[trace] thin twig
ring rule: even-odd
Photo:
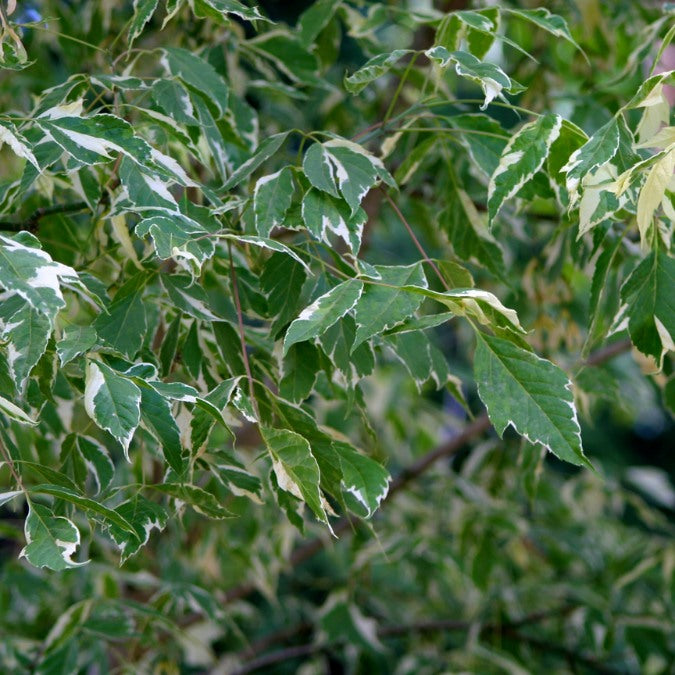
[[[231,244],[228,240],[228,251],[230,266],[230,272],[233,290],[233,297],[237,314],[238,324],[242,355],[249,387],[252,405],[259,420],[260,416],[254,389],[254,384],[247,352],[241,304],[238,289],[237,277],[233,261]]]
[[[631,340],[627,338],[605,346],[590,354],[583,365],[590,366],[598,366],[618,355],[623,353],[629,351],[632,345]]]
[[[411,227],[398,207],[386,191],[381,190],[384,196],[405,227],[414,244],[425,260],[434,271],[443,286],[447,290],[451,289],[436,265],[433,260],[429,257],[419,241]]]
[[[40,220],[45,217],[61,213],[72,213],[87,208],[86,202],[81,201],[70,203],[62,204],[46,207],[41,207],[35,210],[26,220],[16,223],[8,221],[0,221],[0,230],[7,230],[16,232],[26,230],[32,233],[36,232]]]

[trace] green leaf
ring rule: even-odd
[[[57,343],[56,348],[61,365],[63,366],[78,356],[90,350],[97,343],[97,335],[95,329],[91,326],[82,326],[72,325],[67,327],[64,331],[62,339]]]
[[[260,237],[251,235],[240,235],[227,233],[220,235],[221,238],[270,250],[283,253],[289,256],[302,265],[307,271],[311,271],[307,264],[289,247],[273,239]]]
[[[655,212],[663,202],[666,208],[665,200],[671,199],[666,192],[672,185],[673,173],[675,169],[675,147],[665,153],[665,155],[655,162],[649,171],[639,195],[637,206],[637,222],[643,247],[647,248],[648,244],[647,237]]]
[[[657,251],[649,254],[633,271],[621,288],[621,299],[624,305],[615,323],[620,324],[627,318],[629,334],[634,345],[644,354],[653,357],[660,368],[665,352],[675,349],[675,295],[672,290],[675,286],[675,259],[663,251]]]
[[[256,21],[260,20],[270,22],[269,19],[261,15],[257,7],[249,7],[238,0],[193,0],[192,4],[196,15],[201,17],[226,18],[228,14],[233,14],[245,20],[252,21]]]
[[[573,38],[570,32],[566,21],[561,16],[551,13],[547,8],[539,8],[527,10],[507,8],[503,8],[502,11],[508,12],[513,15],[521,18],[543,29],[554,36],[566,40],[579,50],[583,51]]]
[[[171,322],[162,342],[160,349],[159,359],[161,366],[161,376],[166,377],[171,371],[176,356],[180,334],[182,316],[179,312]]]
[[[505,201],[517,194],[520,189],[541,168],[545,161],[552,143],[556,140],[560,132],[562,120],[557,114],[544,114],[532,122],[525,124],[509,141],[504,149],[498,165],[491,177],[488,188],[488,213],[490,223],[495,218]]]
[[[301,342],[291,346],[284,356],[283,367],[283,376],[279,384],[279,390],[282,397],[298,404],[309,396],[315,383],[320,367],[320,355],[318,350],[312,343]]]
[[[315,0],[302,14],[299,19],[297,26],[301,43],[308,48],[316,39],[320,33],[330,21],[337,9],[341,5],[341,0]]]
[[[141,411],[141,421],[148,428],[158,441],[168,464],[178,476],[182,476],[186,469],[186,464],[183,457],[183,450],[179,428],[173,415],[170,402],[151,387],[138,385],[141,395],[140,407]]]
[[[344,78],[344,85],[346,90],[353,94],[357,94],[373,81],[390,71],[393,66],[404,56],[412,52],[411,50],[403,49],[398,49],[391,52],[380,54],[372,58],[350,76]]]
[[[128,41],[130,49],[135,40],[141,35],[145,26],[152,17],[157,7],[159,0],[134,0],[134,14],[131,25],[128,32]]]
[[[229,191],[251,175],[259,167],[277,152],[288,136],[289,132],[283,132],[269,136],[259,145],[252,157],[237,168],[223,186],[223,191]]]
[[[48,117],[40,117],[37,121],[44,131],[65,151],[80,163],[89,165],[111,160],[110,152],[122,153],[140,164],[150,163],[152,156],[151,148],[147,142],[136,136],[130,123],[112,114],[100,114],[89,117],[66,116]]]
[[[255,49],[256,53],[272,62],[277,69],[291,80],[298,83],[318,84],[321,82],[317,78],[317,73],[319,66],[316,56],[304,46],[302,42],[296,37],[280,30],[267,32],[249,41],[248,45]]]
[[[385,468],[370,458],[360,453],[346,443],[337,442],[334,446],[337,452],[342,473],[342,489],[351,509],[361,516],[368,518],[375,512],[387,495],[391,478]]]
[[[341,195],[350,206],[352,217],[358,211],[362,199],[377,182],[381,180],[395,188],[395,183],[380,160],[357,144],[343,139],[334,139],[322,144],[314,143],[305,154],[303,161],[303,171],[314,187],[337,198]]]
[[[455,191],[449,195],[450,205],[439,214],[439,225],[446,234],[455,254],[463,260],[475,262],[483,266],[500,278],[504,276],[504,263],[502,250],[498,242],[494,239],[485,225],[473,202],[463,189],[453,184]]]
[[[573,152],[566,164],[560,170],[566,174],[566,186],[570,195],[572,206],[579,198],[579,184],[584,177],[611,160],[615,155],[619,147],[620,132],[616,116],[604,125],[579,148]]]
[[[175,307],[190,316],[203,321],[211,321],[220,319],[213,312],[209,306],[209,301],[205,291],[201,285],[195,283],[189,276],[174,274],[172,275],[162,275],[160,278],[162,283]]]
[[[255,224],[257,232],[261,237],[267,237],[274,228],[283,225],[286,213],[291,205],[294,191],[293,172],[288,166],[275,173],[261,178],[256,183],[253,198],[253,208],[255,216]]]
[[[49,318],[28,303],[23,301],[21,307],[2,323],[1,338],[8,341],[7,348],[9,369],[18,391],[23,392],[27,378],[46,350],[52,328]]]
[[[361,344],[352,351],[356,330],[355,320],[347,314],[342,319],[326,330],[320,338],[321,346],[334,365],[350,384],[372,373],[375,365],[374,355],[371,346],[366,342]]]
[[[320,489],[320,473],[318,464],[311,451],[309,442],[299,434],[288,430],[274,429],[262,427],[261,433],[272,458],[272,463],[277,482],[281,489],[306,502],[320,521],[329,524],[323,504],[323,499]]]
[[[86,512],[102,517],[104,521],[109,524],[113,524],[129,533],[135,536],[135,530],[127,520],[114,510],[108,508],[96,501],[83,496],[68,488],[58,485],[42,484],[30,488],[29,493],[49,495],[65,501],[79,507]]]
[[[0,412],[13,420],[26,425],[33,426],[37,424],[31,417],[20,408],[10,401],[1,396],[0,397]]]
[[[363,282],[355,279],[351,279],[343,282],[315,300],[312,304],[305,308],[300,314],[290,325],[285,335],[283,348],[285,355],[293,344],[317,337],[323,333],[356,305],[363,291]]]
[[[10,122],[0,122],[0,148],[3,144],[7,144],[17,156],[25,159],[29,162],[36,168],[38,172],[41,171],[40,167],[28,141],[22,136]]]
[[[335,199],[325,192],[312,188],[304,196],[302,204],[302,217],[306,227],[316,238],[330,244],[328,233],[331,232],[342,239],[356,256],[360,248],[364,225],[367,220],[367,215],[363,209],[358,208],[355,214],[350,213],[350,209],[344,201]]]
[[[480,396],[487,409],[491,421],[500,437],[509,425],[531,442],[540,444],[561,459],[576,465],[592,467],[583,452],[580,431],[572,391],[572,384],[566,374],[551,362],[541,358],[505,340],[477,332],[477,344],[474,360],[474,371]]]
[[[108,308],[101,312],[95,320],[93,326],[100,339],[113,349],[131,358],[137,353],[141,346],[147,331],[146,309],[142,298],[147,280],[146,274],[142,272],[129,279],[117,292],[113,301]]]
[[[270,316],[275,317],[271,327],[271,334],[276,338],[279,332],[296,316],[303,299],[302,291],[307,275],[305,268],[283,253],[273,253],[266,262],[260,278],[262,291],[266,294],[270,311]]]
[[[402,290],[428,297],[433,299],[449,308],[456,315],[474,317],[480,324],[500,328],[505,328],[514,333],[526,333],[520,323],[517,313],[513,310],[504,306],[494,294],[480,289],[455,289],[443,292],[434,291],[423,287],[413,286],[404,286]]]
[[[186,218],[182,219],[173,215],[171,217],[159,216],[153,216],[140,221],[136,227],[137,236],[143,236],[147,233],[152,237],[157,256],[161,259],[174,258],[180,264],[186,264],[189,270],[193,275],[198,273],[204,263],[215,254],[215,243],[209,236],[210,232],[196,222]]]
[[[217,500],[215,496],[201,488],[194,485],[171,483],[164,483],[151,486],[156,490],[169,495],[180,501],[190,505],[197,512],[211,519],[223,519],[233,517],[233,514],[223,507]]]
[[[54,515],[48,507],[31,502],[24,529],[26,540],[26,545],[19,554],[36,567],[46,567],[55,571],[59,571],[83,565],[88,561],[78,563],[72,560],[72,556],[76,551],[80,543],[80,535],[79,531],[72,521],[64,517]]]
[[[206,445],[209,435],[218,419],[222,420],[221,412],[230,402],[241,379],[240,377],[233,377],[220,383],[204,397],[205,401],[216,409],[217,415],[205,407],[195,408],[190,425],[190,437],[193,454],[201,452]]]
[[[84,398],[84,404],[87,413],[100,428],[109,432],[124,447],[125,457],[129,460],[128,450],[135,430],[140,422],[140,410],[141,392],[137,385],[127,378],[123,377],[100,361],[89,361],[87,365]]]
[[[375,283],[367,284],[356,306],[355,319],[357,328],[352,351],[368,339],[401,323],[412,316],[422,303],[422,298],[410,293],[401,287],[409,286],[426,287],[426,281],[421,263],[415,263],[408,266],[374,266],[379,276]]]
[[[163,530],[166,524],[168,516],[164,508],[138,494],[132,498],[122,503],[115,509],[120,516],[133,526],[134,534],[113,524],[109,525],[108,530],[113,540],[121,551],[120,563],[124,563],[127,559],[139,551],[148,541],[152,529]]]
[[[493,64],[481,61],[473,55],[464,51],[456,51],[450,52],[443,46],[434,46],[425,52],[426,57],[439,64],[440,68],[447,68],[451,63],[455,63],[455,71],[459,76],[473,81],[482,88],[485,98],[481,110],[486,109],[490,102],[497,97],[502,97],[501,90],[506,90],[512,93],[519,89],[504,72],[501,68]]]
[[[48,254],[40,249],[25,245],[14,239],[0,235],[0,286],[6,290],[15,292],[33,307],[47,317],[52,325],[57,312],[66,305],[60,287],[60,283],[79,283],[77,273],[70,267],[54,261]]]
[[[97,486],[97,492],[104,492],[110,485],[114,477],[114,465],[106,448],[97,441],[91,437],[77,435],[74,439],[75,444],[84,461],[87,468],[93,476]]]
[[[447,120],[455,129],[468,131],[459,135],[460,141],[467,149],[472,160],[488,178],[495,172],[505,147],[509,139],[509,135],[496,120],[484,114],[478,113],[471,114],[461,114],[448,117]]]
[[[203,94],[219,111],[220,116],[224,115],[228,107],[229,90],[227,85],[223,79],[209,62],[190,51],[176,47],[164,47],[162,51],[162,64],[168,73],[180,79],[188,86]]]

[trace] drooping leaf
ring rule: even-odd
[[[342,473],[342,487],[352,509],[361,516],[368,518],[375,512],[387,495],[389,487],[390,477],[386,469],[374,460],[360,453],[346,443],[336,443],[335,448],[339,457],[340,466]]]
[[[502,250],[485,225],[473,202],[462,188],[454,185],[455,191],[451,195],[450,205],[439,214],[439,225],[446,234],[455,252],[462,260],[475,262],[485,267],[498,277],[502,277],[504,273],[504,264]]]
[[[261,143],[251,158],[236,169],[223,186],[223,190],[228,191],[235,187],[249,176],[266,161],[276,153],[288,136],[288,132],[283,132],[270,136]]]
[[[472,160],[488,178],[495,172],[505,147],[509,139],[509,135],[495,119],[485,114],[479,113],[452,115],[446,119],[456,130],[466,130],[466,133],[459,134],[460,141],[467,149]]]
[[[302,215],[306,228],[318,239],[330,243],[328,237],[329,232],[341,238],[354,254],[357,254],[360,248],[364,225],[367,220],[367,214],[360,207],[353,215],[345,202],[334,198],[325,192],[312,188],[305,194],[302,204]]]
[[[285,215],[291,205],[294,190],[293,173],[288,166],[275,173],[261,178],[256,183],[253,199],[253,207],[255,218],[256,230],[261,237],[268,237],[271,231],[276,227],[283,225]]]
[[[108,529],[113,540],[120,550],[121,564],[141,549],[148,541],[152,530],[156,529],[160,531],[164,529],[168,518],[166,510],[160,505],[145,498],[139,494],[117,506],[115,510],[129,523],[133,526],[134,534],[120,528],[112,523]]]
[[[397,325],[413,315],[420,305],[422,298],[401,288],[407,286],[417,286],[424,289],[427,284],[421,264],[416,263],[408,266],[376,266],[375,268],[380,277],[375,283],[366,285],[355,309],[356,333],[352,351],[366,340]]]
[[[3,143],[8,145],[17,156],[25,159],[33,165],[39,173],[40,167],[28,141],[22,136],[10,122],[0,122],[0,148]]]
[[[280,253],[273,253],[266,262],[260,279],[263,292],[267,295],[270,316],[274,317],[271,329],[272,335],[276,338],[280,330],[296,316],[302,301],[302,291],[307,275],[304,268],[287,255]]]
[[[12,238],[0,235],[0,287],[16,293],[38,311],[45,315],[52,325],[57,312],[66,305],[59,285],[63,283],[78,283],[78,274],[70,267],[53,261],[50,256],[39,248],[28,246]]]
[[[357,144],[343,139],[334,139],[322,144],[314,143],[305,154],[303,161],[303,169],[312,186],[337,198],[341,195],[350,206],[352,216],[356,213],[364,196],[380,180],[395,188],[395,183],[380,160]]]
[[[70,325],[65,329],[61,340],[57,343],[56,347],[61,366],[64,366],[75,358],[91,349],[95,344],[97,340],[97,335],[95,329],[91,326]]]
[[[494,220],[505,201],[517,194],[520,189],[544,164],[551,145],[559,135],[562,119],[556,114],[544,114],[532,122],[525,124],[509,141],[504,149],[498,165],[491,177],[488,188],[488,212],[490,223]]]
[[[18,391],[23,392],[27,378],[46,350],[52,328],[49,318],[27,302],[22,302],[21,307],[5,320],[0,322],[0,335],[3,339],[8,341],[7,348],[8,363],[9,369]]]
[[[649,253],[633,271],[621,288],[621,298],[623,305],[617,324],[627,318],[629,334],[634,345],[643,353],[654,358],[658,366],[662,364],[663,356],[666,351],[675,349],[675,295],[673,291],[675,280],[675,259],[663,251]]]
[[[644,184],[640,192],[637,205],[637,222],[643,246],[648,247],[647,236],[654,214],[659,207],[668,197],[665,192],[672,184],[675,167],[675,147],[668,151],[652,166],[648,173]]]
[[[319,520],[328,524],[328,519],[323,504],[323,499],[320,489],[320,471],[316,460],[312,454],[309,442],[297,433],[287,430],[280,429],[262,428],[261,433],[272,458],[272,464],[279,488],[306,502]]]
[[[188,504],[197,512],[211,519],[221,519],[233,517],[233,514],[221,505],[213,494],[195,485],[172,483],[163,483],[152,486],[156,490],[169,495],[180,502]]]
[[[131,25],[128,32],[128,39],[129,47],[131,47],[136,39],[141,35],[145,26],[152,17],[158,5],[158,0],[134,0],[134,14]]]
[[[552,14],[548,9],[540,7],[535,9],[524,9],[504,8],[502,10],[527,21],[541,28],[557,38],[561,38],[569,42],[582,52],[581,48],[573,38],[569,30],[567,23],[564,18],[556,14]]]
[[[163,454],[168,464],[178,476],[182,476],[186,468],[181,440],[180,430],[173,415],[170,402],[150,386],[138,386],[141,394],[140,406],[142,423],[147,427],[159,442]]]
[[[117,292],[113,301],[108,308],[102,311],[94,322],[94,328],[99,338],[110,347],[129,357],[133,357],[140,348],[147,330],[146,308],[142,298],[147,278],[144,273],[140,273],[127,281]]]
[[[89,561],[75,562],[72,558],[80,543],[80,532],[70,519],[60,516],[55,516],[49,508],[41,504],[31,502],[28,515],[25,522],[25,530],[26,545],[22,550],[20,555],[26,558],[28,562],[37,567],[46,567],[55,571],[59,571],[83,565]]]
[[[565,373],[552,363],[520,348],[508,341],[477,332],[477,345],[474,357],[474,371],[480,396],[487,409],[491,421],[500,436],[509,425],[531,442],[540,444],[561,459],[576,465],[591,466],[583,451],[579,425],[573,398],[571,382]]]
[[[227,15],[232,14],[248,21],[264,21],[269,22],[270,20],[262,15],[259,11],[257,7],[249,7],[238,0],[193,0],[194,11],[199,17],[227,18]]]
[[[45,484],[41,484],[30,488],[29,492],[33,494],[45,494],[63,500],[76,506],[86,512],[102,518],[103,522],[109,524],[113,524],[131,534],[136,534],[130,523],[118,513],[95,500],[86,497],[69,488],[59,485]]]
[[[164,47],[162,51],[162,64],[168,73],[180,79],[188,86],[204,94],[217,109],[221,117],[225,113],[228,106],[229,88],[223,79],[209,62],[192,52],[178,47]]]
[[[579,185],[582,178],[604,164],[610,161],[617,152],[619,145],[619,125],[615,116],[588,139],[585,144],[573,152],[566,164],[560,170],[566,174],[566,185],[573,205],[579,198]]]
[[[283,376],[279,384],[279,390],[282,397],[292,402],[299,403],[309,396],[315,383],[320,366],[320,358],[318,350],[313,344],[306,342],[299,342],[291,346],[284,356],[283,371]]]
[[[355,279],[350,279],[340,284],[315,300],[311,305],[304,309],[298,317],[290,324],[284,339],[284,353],[285,355],[293,344],[314,338],[320,335],[354,307],[361,296],[363,289],[363,282]]]
[[[372,58],[368,61],[360,68],[349,76],[344,78],[344,86],[351,94],[357,94],[373,81],[390,71],[391,69],[402,57],[411,52],[411,50],[403,49],[398,49],[391,52],[380,54]]]
[[[494,98],[501,96],[502,90],[513,92],[520,89],[511,80],[501,68],[491,63],[481,61],[472,54],[461,50],[450,52],[443,46],[434,46],[426,51],[425,55],[431,60],[439,64],[440,68],[445,68],[454,63],[456,73],[460,76],[474,82],[480,86],[483,91],[485,98],[481,110],[485,109]]]
[[[316,0],[303,12],[298,21],[299,36],[302,43],[305,47],[309,47],[329,22],[335,13],[342,0]]]
[[[89,361],[87,365],[84,401],[86,412],[99,427],[109,432],[124,448],[125,455],[129,460],[128,451],[133,435],[140,421],[140,410],[141,392],[137,385],[127,378],[120,375],[108,366],[99,361]]]

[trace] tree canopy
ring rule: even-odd
[[[674,303],[675,135],[671,105],[675,74],[667,65],[675,28],[673,3],[500,1],[495,3],[339,0],[287,3],[230,0],[0,1],[0,671],[16,673],[317,673],[554,672],[667,673],[675,662],[675,490],[672,485]]]

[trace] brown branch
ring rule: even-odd
[[[479,630],[480,634],[492,633],[498,635],[507,635],[529,643],[533,640],[526,636],[521,636],[517,631],[519,627],[540,623],[549,619],[566,616],[579,606],[574,604],[565,604],[552,609],[537,611],[510,622],[486,622]],[[312,643],[287,647],[252,659],[234,671],[233,675],[245,675],[268,666],[324,651],[335,645]],[[406,635],[414,633],[468,631],[478,622],[462,620],[427,620],[398,625],[384,626],[377,628],[377,635],[382,638]],[[276,632],[251,646],[242,656],[252,655],[273,644],[279,636],[294,636],[306,632],[311,628],[310,624],[303,623],[292,629]],[[578,655],[578,661],[595,666],[601,665],[595,659]],[[551,651],[567,657],[568,651],[553,645]],[[601,670],[598,672],[614,672]]]
[[[602,364],[616,356],[628,351],[629,351],[632,346],[631,340],[627,338],[605,346],[590,354],[583,365],[590,366],[597,366]]]
[[[26,230],[32,233],[36,233],[40,220],[44,217],[61,213],[72,213],[87,208],[86,202],[82,201],[77,202],[62,204],[46,207],[41,207],[35,210],[26,220],[18,222],[4,221],[0,221],[0,230],[7,230],[17,232]]]
[[[410,225],[396,204],[386,191],[382,190],[384,196],[403,224],[417,249],[436,274],[445,290],[450,290],[449,286],[436,265],[433,260],[429,257],[416,236]]]
[[[387,502],[441,458],[451,456],[463,448],[465,444],[488,429],[490,425],[487,415],[483,414],[466,427],[454,437],[441,444],[408,467],[392,481],[385,503]],[[320,552],[326,545],[327,539],[317,537],[296,548],[290,559],[290,567],[295,567]],[[225,602],[228,603],[246,597],[255,591],[255,585],[246,583],[229,589],[225,594]],[[355,517],[345,516],[334,525],[333,530],[336,535],[340,535],[358,524],[359,520]]]

